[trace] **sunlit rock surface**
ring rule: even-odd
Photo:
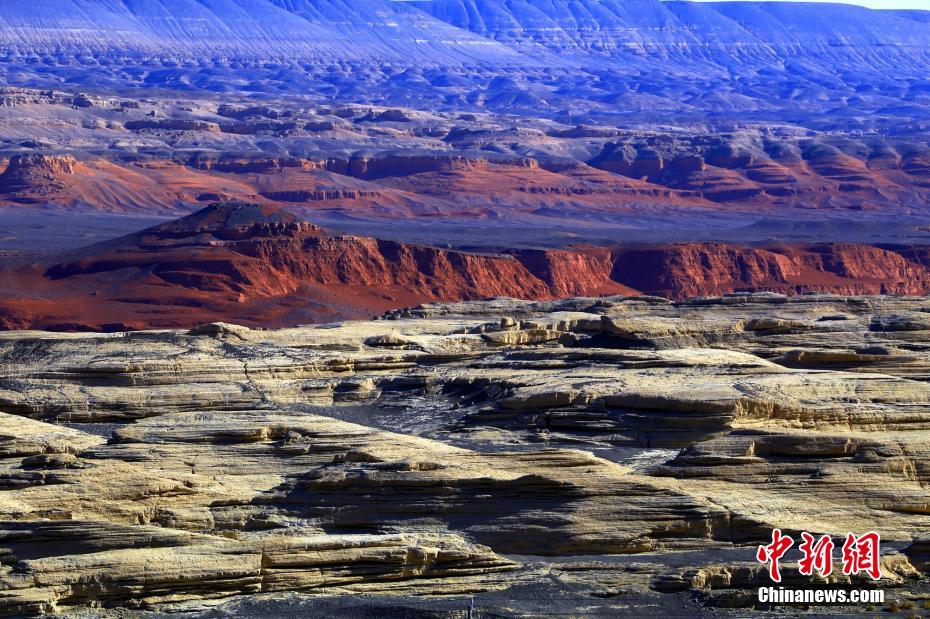
[[[585,299],[536,303],[508,300],[420,306],[375,320],[270,331],[218,323],[183,331],[102,334],[3,333],[0,342],[0,612],[12,614],[146,611],[251,615],[360,607],[441,613],[461,612],[473,596],[477,610],[525,614],[582,608],[604,613],[681,612],[695,615],[746,611],[767,574],[753,558],[773,527],[834,535],[879,530],[883,540],[883,581],[889,600],[922,600],[928,562],[930,417],[927,352],[930,347],[930,301],[922,298],[757,295],[673,303],[657,297]],[[799,577],[794,558],[783,567],[792,587],[871,586],[835,572],[828,582]]]

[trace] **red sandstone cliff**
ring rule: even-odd
[[[746,247],[720,243],[690,243],[662,246],[619,249],[614,254],[613,279],[643,292],[677,298],[716,295],[737,291],[770,291],[792,294],[808,292],[827,292],[841,294],[926,294],[930,289],[930,271],[915,260],[908,258],[907,250],[902,248],[899,252],[861,244],[776,245],[765,247]]]
[[[751,247],[720,243],[692,243],[656,246],[562,250],[516,250],[506,255],[477,254],[354,236],[335,236],[274,207],[237,203],[215,204],[195,214],[71,254],[31,265],[0,269],[0,328],[105,329],[183,327],[217,319],[252,325],[274,326],[368,316],[392,309],[428,301],[451,301],[503,296],[536,299],[576,296],[649,293],[680,299],[739,291],[826,292],[845,294],[927,294],[930,286],[930,248],[844,244],[782,245]]]
[[[53,308],[26,300],[12,292],[0,297],[0,325],[10,328],[38,327],[57,328],[118,326],[149,327],[185,326],[219,318],[248,324],[275,325],[372,315],[396,307],[428,301],[474,299],[502,296],[541,299],[575,295],[617,294],[636,292],[610,280],[611,260],[608,252],[539,251],[502,255],[477,254],[354,236],[334,236],[277,208],[246,204],[215,204],[190,216],[97,246],[47,265],[36,265],[30,270],[7,270],[0,273],[7,290],[33,290],[42,299],[53,297],[62,301]]]

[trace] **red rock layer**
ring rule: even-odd
[[[371,155],[324,158],[195,155],[158,158],[103,159],[41,154],[15,155],[4,172],[0,163],[0,207],[63,207],[115,213],[186,213],[215,199],[255,201],[297,209],[392,219],[445,216],[585,223],[626,213],[655,214],[655,209],[700,209],[701,215],[727,214],[756,215],[766,211],[783,213],[790,208],[798,220],[809,220],[819,209],[884,210],[895,217],[924,212],[930,196],[930,155],[924,152],[875,151],[867,158],[859,159],[826,144],[801,147],[784,141],[771,146],[771,156],[758,149],[743,151],[729,145],[714,147],[693,141],[636,148],[628,144],[607,143],[602,153],[588,161],[535,159],[515,156],[484,158],[477,154],[381,152]]]
[[[186,327],[219,319],[254,326],[278,326],[369,316],[392,309],[428,301],[452,301],[504,296],[533,299],[614,294],[657,294],[677,299],[742,291],[772,291],[784,293],[825,292],[844,294],[927,294],[930,287],[930,247],[884,247],[850,244],[784,245],[749,247],[720,243],[694,243],[658,246],[561,250],[519,250],[506,255],[477,254],[361,237],[328,235],[324,230],[276,208],[251,204],[217,204],[189,216],[63,257],[30,265],[0,269],[0,328],[38,328],[68,330]]]
[[[186,214],[206,203],[218,201],[246,201],[303,210],[350,213],[357,217],[399,219],[416,217],[465,216],[477,219],[544,212],[571,218],[566,200],[585,214],[626,212],[648,205],[709,206],[695,191],[678,191],[579,165],[556,173],[540,168],[534,159],[514,159],[504,163],[458,156],[388,156],[352,159],[250,158],[228,157],[217,159],[197,155],[186,162],[155,160],[124,162],[43,155],[26,155],[13,157],[5,171],[0,166],[0,207],[31,207],[70,208],[111,213],[160,214]]]
[[[72,156],[49,156],[38,154],[12,156],[0,175],[0,194],[6,194],[12,201],[24,204],[40,203],[49,196],[53,196],[64,190],[67,184],[66,177],[73,175],[78,163]]]
[[[691,243],[664,246],[620,249],[614,255],[613,279],[643,292],[680,299],[698,296],[717,295],[737,291],[771,291],[789,294],[809,292],[824,292],[853,295],[858,294],[926,294],[930,289],[930,272],[915,256],[915,248],[886,249],[862,244],[781,245],[765,247],[744,247],[720,243]]]
[[[0,293],[0,326],[7,328],[115,328],[180,327],[221,319],[256,325],[278,325],[372,315],[389,309],[427,301],[475,299],[502,296],[542,299],[571,295],[619,294],[636,292],[610,280],[612,264],[608,251],[568,251],[518,252],[513,255],[483,255],[353,236],[329,236],[315,226],[276,209],[254,205],[215,205],[185,218],[91,248],[66,260],[0,272],[5,293]],[[59,300],[56,306],[41,302],[50,299]],[[29,290],[26,296],[12,291]]]

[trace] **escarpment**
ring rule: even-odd
[[[714,295],[737,291],[770,291],[791,294],[811,292],[833,292],[839,294],[876,294],[921,295],[930,291],[930,273],[918,256],[919,250],[908,248],[883,248],[860,244],[781,245],[750,247],[718,243],[692,243],[655,247],[620,249],[615,253],[612,278],[636,289],[647,293],[679,298]]]
[[[786,244],[755,247],[722,243],[692,243],[608,248],[581,246],[564,249],[515,249],[503,254],[465,251],[333,233],[273,206],[244,203],[216,203],[194,214],[123,237],[63,255],[0,268],[0,280],[7,284],[0,298],[0,325],[6,328],[46,328],[60,330],[172,327],[188,327],[207,320],[238,321],[251,326],[279,326],[371,315],[428,301],[457,301],[504,297],[541,300],[581,295],[643,294],[664,296],[675,300],[737,292],[769,291],[793,295],[808,293],[920,295],[930,290],[930,273],[923,246],[843,244]]]
[[[643,107],[644,118],[617,117],[618,102],[644,93],[601,76],[593,92],[611,83],[626,94],[597,97],[611,112],[549,117],[556,108],[532,102],[542,85],[503,77],[492,79],[471,96],[433,93],[470,78],[408,72],[382,79],[373,74],[354,74],[325,87],[338,89],[355,79],[379,81],[377,86],[422,92],[397,103],[366,101],[359,88],[342,104],[283,99],[262,103],[220,102],[193,91],[178,99],[161,93],[151,97],[7,88],[0,90],[4,120],[23,129],[0,147],[0,161],[13,164],[0,181],[0,209],[175,217],[192,212],[220,198],[295,209],[327,225],[357,223],[363,232],[398,223],[398,241],[418,241],[399,222],[413,221],[429,228],[439,242],[468,245],[504,238],[513,227],[525,228],[551,245],[565,241],[561,228],[602,244],[617,236],[635,238],[634,231],[654,231],[674,240],[743,239],[748,225],[772,219],[795,237],[813,241],[870,237],[858,228],[889,228],[915,236],[928,204],[926,125],[912,121],[915,111],[885,106],[871,115],[792,117],[792,121],[764,114],[755,120],[725,115],[709,123],[689,112],[674,130],[647,119],[653,112]],[[532,106],[521,114],[494,109],[462,111],[462,103],[477,106]],[[481,222],[486,236],[454,230],[459,221]],[[548,97],[573,90],[546,86]],[[665,90],[653,84],[649,97]]]
[[[37,202],[42,198],[31,194],[35,191],[48,192],[63,188],[68,182],[68,177],[74,174],[77,161],[73,156],[55,156],[36,154],[17,155],[10,158],[0,176],[0,192],[9,194],[21,203]]]
[[[206,319],[227,320],[233,315],[250,325],[268,325],[365,315],[426,301],[507,297],[545,299],[574,294],[628,293],[629,289],[609,279],[610,263],[608,252],[539,251],[510,254],[481,254],[353,236],[331,234],[284,211],[272,207],[238,203],[218,203],[192,215],[41,264],[1,271],[4,281],[39,274],[38,286],[54,296],[80,298],[87,311],[72,312],[70,316],[13,294],[3,306],[6,327],[76,325],[99,329],[118,322],[140,328],[151,326],[191,326]]]

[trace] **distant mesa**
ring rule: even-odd
[[[830,292],[845,294],[925,294],[930,285],[930,248],[827,244],[752,247],[721,243],[700,243],[608,248],[585,247],[563,250],[515,250],[505,254],[479,254],[356,236],[334,235],[283,210],[265,205],[234,202],[213,204],[195,213],[127,236],[25,266],[9,265],[0,270],[0,326],[6,329],[40,328],[61,330],[188,327],[217,320],[252,326],[281,326],[367,316],[420,303],[504,297],[543,299],[584,296],[655,294],[677,299],[744,291],[772,291],[787,294]]]
[[[271,206],[239,202],[216,202],[192,214],[170,222],[156,226],[124,240],[124,244],[128,245],[134,242],[143,243],[148,240],[169,242],[176,239],[184,239],[201,235],[208,235],[214,239],[223,241],[252,240],[262,238],[318,236],[322,234],[321,227],[301,220],[291,213]]]
[[[360,114],[349,137],[321,142],[301,132],[273,140],[222,133],[222,139],[277,151],[283,143],[295,149],[330,146],[331,153],[315,150],[302,156],[196,150],[203,135],[196,131],[145,135],[146,142],[162,144],[148,153],[135,153],[135,135],[122,133],[128,144],[95,154],[49,151],[0,155],[0,208],[44,208],[98,213],[179,216],[214,201],[243,200],[292,209],[304,216],[372,222],[451,219],[495,220],[539,227],[627,227],[632,215],[660,220],[677,228],[682,217],[697,227],[718,227],[721,219],[750,224],[763,214],[802,221],[823,217],[823,212],[926,216],[930,202],[930,149],[913,136],[859,136],[840,131],[808,137],[791,132],[774,137],[770,126],[727,132],[696,130],[667,135],[659,131],[563,130],[554,122],[548,132],[514,132],[494,126],[494,116],[468,128],[459,121],[429,121],[404,131],[391,130],[387,138]],[[58,103],[48,102],[47,113],[62,113]],[[111,132],[98,135],[101,144],[113,139]],[[442,137],[448,146],[436,147],[436,137]],[[376,139],[380,147],[361,147]]]
[[[118,322],[136,327],[181,327],[222,319],[257,326],[294,324],[373,315],[390,309],[430,301],[497,297],[550,298],[561,296],[634,293],[608,277],[612,266],[608,251],[579,252],[554,250],[503,255],[477,254],[354,236],[333,235],[278,208],[248,203],[215,203],[191,215],[123,237],[25,267],[10,267],[0,272],[5,292],[0,295],[0,319],[5,328],[79,326],[95,329]],[[29,290],[36,298],[20,298],[16,290]]]

